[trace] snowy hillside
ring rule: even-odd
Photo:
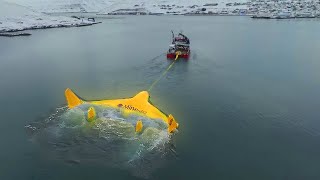
[[[104,14],[112,12],[121,9],[144,9],[146,12],[170,14],[172,12],[178,12],[184,13],[188,12],[195,11],[200,8],[205,8],[209,10],[218,11],[224,10],[241,9],[246,8],[246,5],[242,4],[247,2],[247,0],[10,0],[10,1],[33,9],[42,12],[98,12]],[[234,5],[235,2],[238,5]]]
[[[51,16],[36,12],[25,7],[12,3],[5,2],[0,0],[0,32],[7,32],[24,30],[29,29],[54,28],[52,27],[64,27],[81,26],[94,24],[94,22],[66,17],[55,16]]]
[[[98,12],[105,7],[106,7],[112,4],[112,1],[106,0],[10,0],[10,1],[20,5],[26,6],[26,7],[34,9],[41,12],[92,12]]]
[[[242,5],[247,1],[243,0],[223,0],[223,2],[218,1],[198,0],[189,1],[187,0],[153,0],[149,1],[145,0],[122,0],[112,4],[112,5],[105,8],[99,13],[107,13],[114,12],[119,9],[140,9],[150,13],[176,14],[194,13],[203,9],[208,12],[209,11],[216,12],[220,11],[225,10],[241,9],[246,8],[246,5]],[[234,6],[234,3],[240,3],[236,6]]]

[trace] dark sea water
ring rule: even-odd
[[[71,179],[113,179],[202,179],[283,180],[320,179],[320,94],[320,25],[318,20],[256,20],[245,17],[130,16],[113,19],[100,18],[104,23],[89,27],[52,29],[32,31],[32,37],[0,38],[0,114],[1,118],[0,135],[0,180]],[[180,124],[179,131],[174,137],[174,157],[162,163],[141,161],[141,170],[135,173],[128,169],[97,162],[97,157],[91,161],[81,161],[81,153],[76,153],[77,159],[54,158],[50,152],[56,150],[33,141],[25,126],[31,123],[45,121],[51,115],[65,105],[64,90],[69,87],[85,99],[107,99],[130,97],[150,86],[171,63],[164,55],[171,40],[170,30],[183,31],[191,40],[192,55],[189,61],[178,61],[150,93],[152,102],[167,114],[172,113]],[[95,152],[94,146],[91,150],[87,144],[87,154]],[[103,147],[113,146],[108,142],[100,142]],[[42,141],[50,141],[49,137],[41,135]],[[117,161],[117,157],[111,156],[112,163]],[[101,158],[102,162],[107,162],[108,158]],[[66,144],[66,150],[72,145]],[[149,176],[139,176],[145,173]]]

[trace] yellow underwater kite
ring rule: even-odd
[[[167,116],[167,115],[162,112],[157,108],[150,103],[149,98],[149,93],[146,91],[142,91],[138,93],[138,94],[131,98],[121,99],[109,100],[87,101],[81,100],[76,94],[72,92],[69,88],[65,90],[65,94],[69,109],[71,109],[82,104],[89,104],[96,105],[105,106],[122,109],[124,113],[133,114],[137,114],[148,117],[152,119],[160,119],[165,122],[168,126],[168,132],[171,133],[177,129],[179,125],[171,114]],[[87,117],[88,121],[92,121],[96,118],[96,113],[93,107],[89,107]],[[141,120],[137,120],[136,125],[136,132],[141,132],[143,125]]]

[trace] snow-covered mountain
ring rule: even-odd
[[[245,8],[245,5],[229,6],[228,3],[234,4],[235,3],[244,3],[249,0],[7,0],[32,9],[42,12],[97,12],[105,14],[114,11],[121,9],[135,9],[137,8],[144,9],[148,12],[157,13],[162,13],[169,14],[166,12],[187,12],[194,11],[198,8],[219,9],[237,9]]]
[[[81,26],[95,24],[95,22],[85,20],[81,20],[74,18],[59,16],[52,16],[37,12],[36,11],[20,5],[13,3],[7,2],[0,0],[0,32],[8,32],[24,30],[29,29],[40,29],[44,28],[63,27]]]
[[[105,7],[111,5],[112,1],[106,0],[6,0],[17,4],[22,5],[26,7],[34,9],[41,12],[92,12],[98,12]]]

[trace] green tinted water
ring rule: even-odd
[[[85,99],[101,99],[130,97],[147,88],[171,64],[162,53],[166,52],[171,39],[170,30],[182,30],[191,40],[192,55],[189,61],[178,61],[160,82],[150,92],[152,102],[166,113],[172,113],[181,125],[175,140],[177,158],[152,171],[152,178],[159,179],[312,179],[320,179],[318,148],[320,148],[319,133],[320,127],[319,118],[320,96],[319,55],[320,39],[318,35],[320,28],[317,20],[294,20],[276,21],[254,20],[244,17],[221,17],[141,16],[116,19],[101,19],[104,23],[90,27],[53,29],[33,31],[30,37],[0,38],[0,94],[1,134],[0,175],[1,179],[128,179],[138,178],[129,172],[120,168],[100,166],[94,163],[65,163],[63,159],[52,161],[38,144],[30,142],[24,126],[37,120],[43,120],[64,103],[64,89],[68,87]]]

